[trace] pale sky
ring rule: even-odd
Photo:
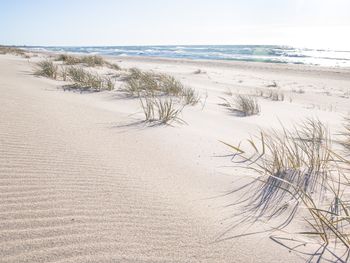
[[[29,45],[117,45],[163,45],[210,44],[272,44],[322,48],[332,48],[350,50],[350,0],[122,0],[0,0],[0,44]]]

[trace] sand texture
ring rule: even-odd
[[[249,63],[195,61],[142,58],[114,58],[124,68],[137,67],[171,74],[200,93],[203,103],[185,109],[181,115],[187,124],[183,125],[149,127],[143,123],[138,100],[125,98],[118,92],[84,93],[63,91],[61,82],[38,77],[32,74],[34,63],[41,58],[24,59],[10,55],[0,55],[0,262],[305,262],[306,256],[296,255],[272,241],[264,233],[230,240],[239,231],[234,229],[221,236],[232,225],[231,216],[236,211],[228,205],[235,199],[234,195],[223,195],[234,187],[236,176],[244,176],[244,170],[231,167],[230,158],[220,157],[227,154],[227,147],[218,140],[236,143],[247,138],[261,128],[279,127],[279,119],[288,122],[315,115],[326,122],[335,131],[339,128],[342,118],[349,110],[350,70],[324,69],[312,67]],[[256,87],[264,89],[275,80],[285,93],[285,100],[280,102],[261,99],[261,114],[246,118],[234,116],[219,104],[229,88],[233,92],[255,92]],[[201,69],[201,74],[193,74],[197,69]],[[261,231],[265,226],[257,226]]]

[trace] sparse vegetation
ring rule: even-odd
[[[233,192],[240,192],[241,199],[234,204],[244,209],[237,224],[249,223],[266,220],[270,221],[275,218],[283,218],[282,222],[278,220],[278,226],[274,227],[274,235],[270,238],[292,250],[297,250],[298,246],[288,246],[287,241],[295,242],[295,239],[283,238],[279,239],[276,233],[278,229],[286,235],[285,228],[295,219],[297,214],[301,213],[297,220],[304,221],[306,230],[294,234],[304,235],[308,237],[319,237],[321,249],[310,258],[317,257],[318,263],[328,251],[331,257],[335,257],[341,262],[346,262],[349,256],[350,240],[348,235],[350,228],[349,190],[350,184],[347,173],[350,162],[332,150],[332,141],[328,128],[317,119],[308,119],[301,124],[296,126],[291,130],[282,127],[282,133],[275,131],[269,133],[262,131],[259,137],[248,141],[252,150],[244,149],[241,145],[233,146],[226,143],[233,151],[232,160],[239,165],[246,164],[248,169],[256,174],[255,178],[249,183]]]
[[[179,116],[183,110],[184,106],[176,106],[176,103],[170,98],[165,99],[156,97],[146,97],[144,98],[140,98],[140,102],[144,113],[146,122],[155,122],[158,124],[169,124],[173,122],[185,123]]]
[[[81,90],[87,90],[91,89],[95,91],[107,90],[111,90],[114,89],[114,83],[111,77],[102,77],[96,73],[92,73],[86,70],[85,70],[81,67],[76,67],[72,66],[68,68],[67,69],[67,78],[68,80],[73,82],[74,84],[69,87]]]
[[[48,60],[44,60],[37,63],[37,68],[39,68],[35,71],[35,75],[41,76],[53,79],[57,79],[58,73],[58,66],[53,63],[53,62]]]
[[[225,101],[222,105],[226,107],[228,109],[233,112],[236,112],[243,116],[250,116],[255,115],[260,113],[260,106],[257,100],[254,98],[250,96],[246,95],[240,95],[240,94],[233,97],[228,98],[230,99],[221,98]]]
[[[129,75],[125,79],[127,85],[124,85],[124,89],[129,95],[138,97],[147,96],[161,96],[165,95],[178,97],[183,100],[185,105],[196,105],[200,99],[198,94],[193,89],[189,88],[185,88],[181,82],[177,80],[172,76],[166,74],[162,74],[151,72],[144,72],[136,68],[129,69]]]
[[[182,98],[185,105],[189,105],[193,106],[197,104],[200,100],[200,98],[198,94],[194,89],[188,88],[184,88],[182,92]]]

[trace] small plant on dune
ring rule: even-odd
[[[41,76],[53,79],[57,79],[58,73],[58,66],[53,63],[52,61],[46,60],[45,61],[41,61],[37,63],[37,65],[38,69],[35,71],[35,75]]]
[[[182,98],[185,105],[189,105],[193,106],[197,104],[200,100],[200,98],[198,94],[194,89],[190,88],[184,88],[182,91]]]
[[[185,123],[179,116],[184,108],[183,106],[177,107],[175,102],[171,99],[165,99],[154,97],[146,97],[144,98],[140,98],[141,107],[142,107],[146,122],[154,122],[158,124],[171,124],[172,122]]]
[[[221,104],[231,111],[236,112],[243,116],[250,116],[255,115],[260,113],[260,106],[258,102],[255,98],[252,97],[247,95],[243,95],[239,94],[232,98],[227,99],[223,98],[224,102],[225,103]]]

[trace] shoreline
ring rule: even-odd
[[[350,67],[332,67],[319,65],[299,64],[297,63],[271,62],[247,61],[241,60],[210,59],[204,59],[176,58],[153,56],[138,56],[111,55],[95,54],[108,59],[116,59],[141,60],[145,61],[149,60],[152,61],[193,64],[211,63],[216,66],[226,66],[250,68],[264,68],[269,64],[273,69],[280,70],[288,70],[313,71],[341,73],[346,73],[350,74]],[[53,55],[62,54],[69,54],[79,56],[96,55],[92,53],[70,52],[43,51],[36,51],[25,49],[29,52],[41,54]]]

